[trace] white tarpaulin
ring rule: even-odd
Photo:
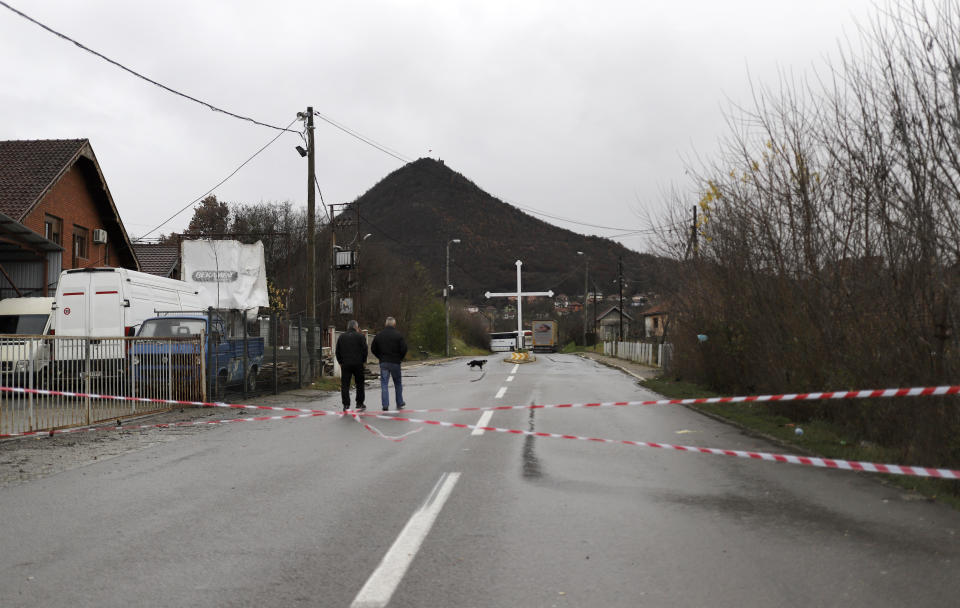
[[[184,240],[182,244],[181,269],[182,279],[196,287],[209,306],[221,309],[253,310],[254,315],[258,306],[269,306],[263,244],[259,241],[250,245],[231,240]]]

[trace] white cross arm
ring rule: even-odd
[[[493,293],[488,291],[484,294],[486,298],[497,297],[508,297],[527,296],[544,296],[553,297],[554,292],[552,290],[544,292],[519,292]]]

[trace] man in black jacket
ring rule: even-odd
[[[356,409],[360,411],[365,410],[364,375],[368,352],[366,337],[357,331],[358,325],[357,321],[349,320],[346,333],[341,334],[337,341],[335,351],[336,360],[341,365],[341,390],[343,410],[348,410],[350,405],[350,386],[351,378],[354,378],[356,389]]]
[[[407,345],[403,336],[395,327],[397,321],[392,317],[386,317],[385,328],[376,335],[371,345],[371,351],[379,360],[380,372],[382,409],[387,412],[389,408],[389,379],[393,377],[397,406],[397,410],[402,410],[405,405],[402,394],[401,363],[407,352]]]

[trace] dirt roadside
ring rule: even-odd
[[[209,431],[219,425],[201,423],[260,415],[273,415],[282,413],[232,408],[193,408],[189,407],[122,421],[120,428],[115,423],[98,426],[89,431],[6,439],[0,442],[0,488],[47,477],[63,471],[83,466],[186,437]],[[305,389],[284,392],[279,395],[267,395],[241,401],[249,405],[277,406],[318,409],[333,409],[338,403],[333,392]],[[182,422],[196,422],[188,426],[163,426]],[[132,428],[143,425],[147,428]]]

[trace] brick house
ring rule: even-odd
[[[53,294],[61,269],[103,266],[120,267],[139,270],[139,264],[89,141],[85,139],[66,140],[26,140],[0,141],[0,211],[11,223],[0,224],[0,241],[10,244],[13,232],[20,232],[50,250],[60,247],[59,268],[48,255],[41,274],[24,271],[0,273],[0,296]],[[18,253],[8,248],[0,248],[0,265],[6,269],[23,261],[23,251]],[[21,250],[26,249],[21,239]]]

